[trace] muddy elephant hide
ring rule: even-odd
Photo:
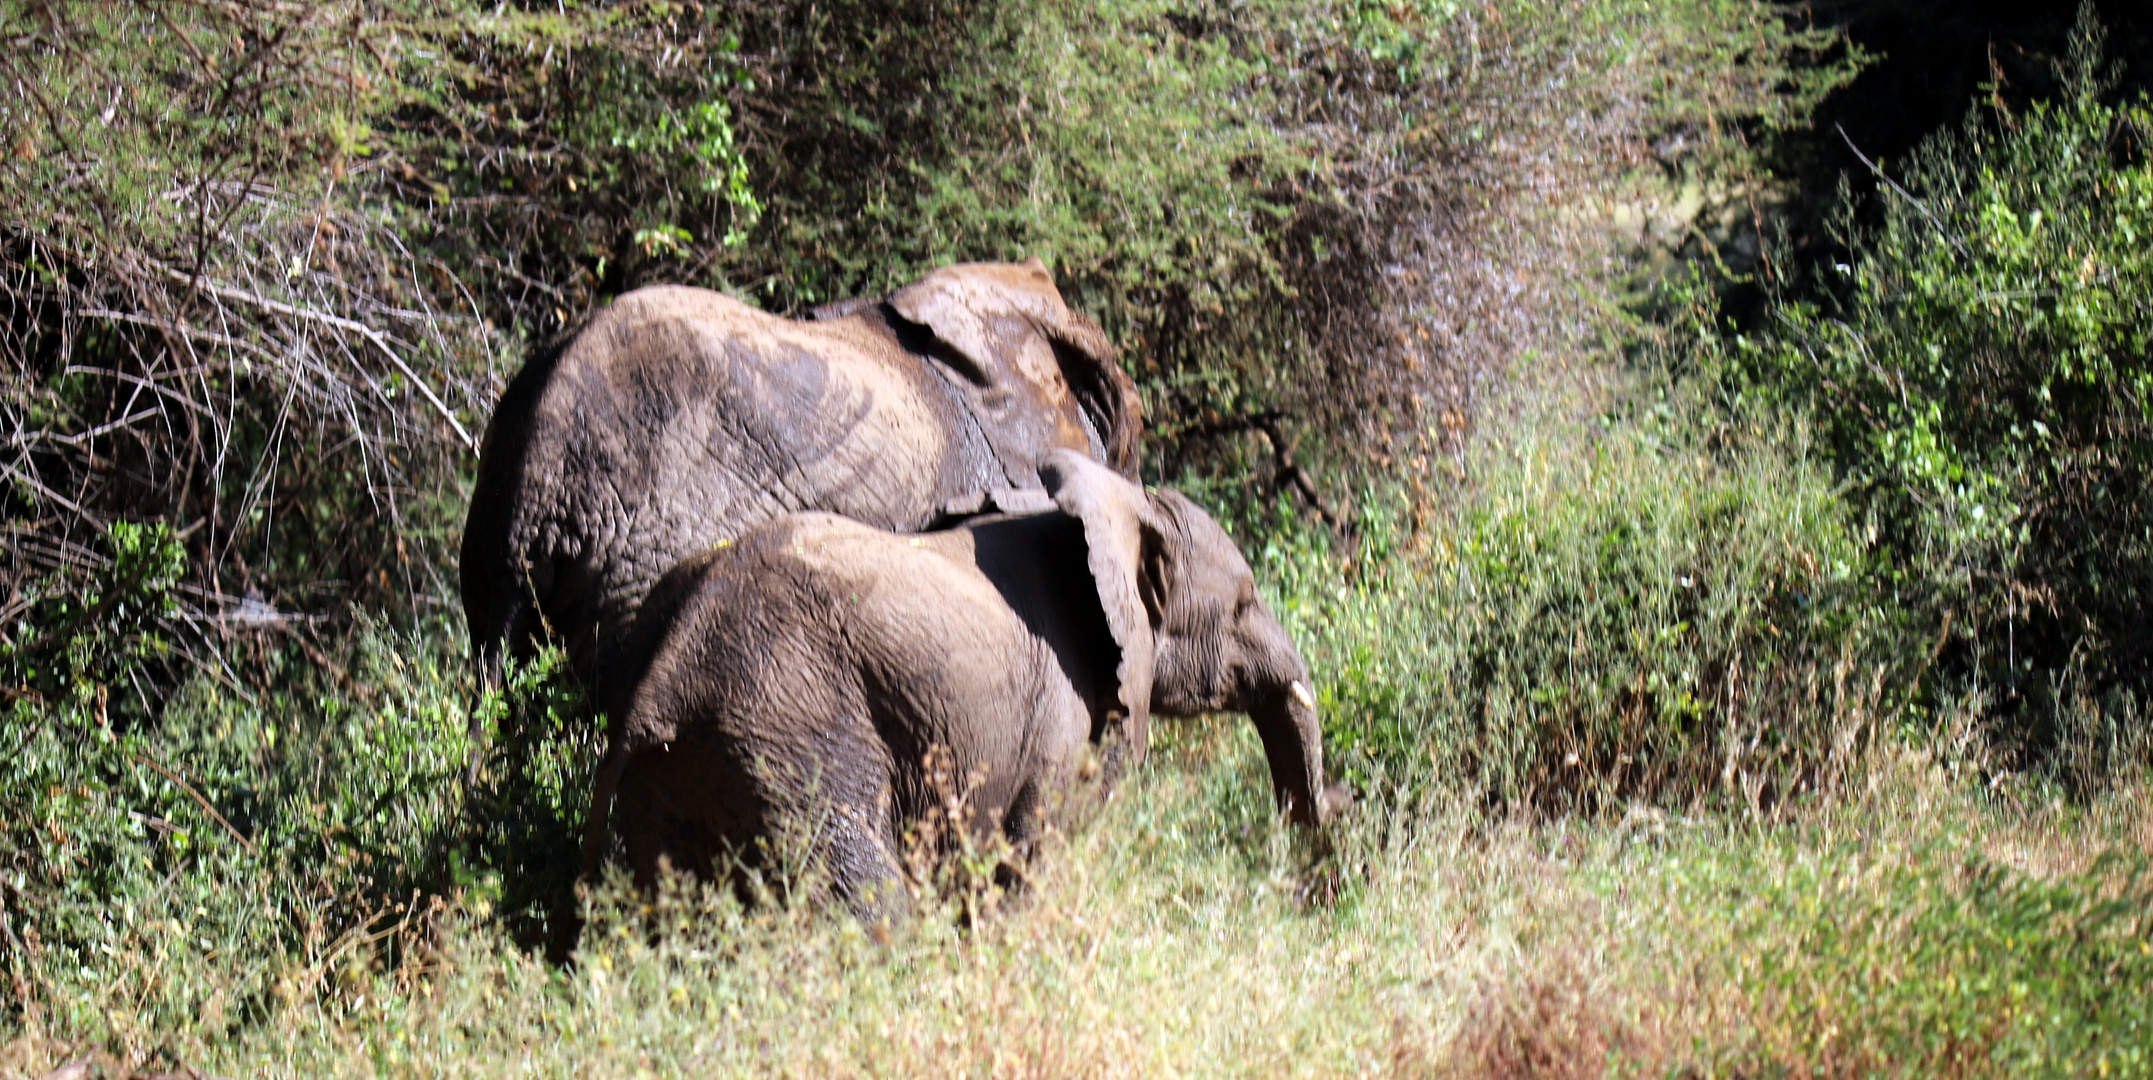
[[[460,576],[475,656],[485,677],[497,679],[502,656],[522,653],[550,630],[586,678],[599,668],[648,588],[677,560],[788,512],[821,509],[887,530],[912,531],[928,527],[945,508],[976,508],[984,491],[1038,487],[1036,468],[1049,449],[1077,449],[1133,477],[1141,419],[1135,391],[1097,325],[1066,307],[1041,263],[971,264],[940,269],[883,300],[853,303],[811,322],[779,319],[711,290],[653,286],[621,296],[561,345],[534,357],[510,385],[488,428],[463,543]]]

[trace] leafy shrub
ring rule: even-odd
[[[2145,615],[2153,598],[2153,490],[2153,328],[2143,308],[2153,286],[2145,239],[2153,233],[2153,174],[2145,157],[2148,106],[2103,103],[2099,37],[2087,22],[2075,42],[2066,99],[2016,114],[1976,113],[1961,132],[1932,138],[1878,197],[1876,225],[1860,225],[1851,198],[1840,216],[1839,239],[1855,254],[1813,282],[1785,282],[1768,324],[1736,342],[1723,361],[1739,394],[1813,415],[1822,446],[1845,472],[1892,558],[1893,587],[1922,613],[1959,691],[1985,699],[1999,744],[2023,761],[2094,735],[2128,755],[2144,753],[2139,708],[2153,693],[2153,642]]]
[[[161,624],[177,614],[179,603],[174,591],[185,569],[185,553],[168,526],[115,522],[105,534],[104,552],[82,551],[80,557],[102,561],[106,567],[86,591],[63,575],[51,575],[25,583],[28,587],[9,599],[9,611],[0,620],[0,685],[9,696],[62,701],[77,706],[94,705],[101,715],[108,709],[112,690],[121,690],[121,706],[131,717],[146,714],[153,702],[144,689],[142,668],[166,660],[171,648]]]
[[[1948,826],[1885,848],[1826,844],[1810,858],[1789,859],[1789,837],[1701,852],[1663,869],[1681,905],[1718,912],[1734,983],[1751,1002],[1751,1036],[1737,1053],[1738,1069],[1875,1076],[2153,1076],[2153,1005],[2140,990],[2153,975],[2153,952],[2147,949],[2153,888],[2142,856],[2103,855],[2086,869],[2051,875],[2031,874],[1986,858]]]
[[[486,751],[453,833],[442,837],[440,887],[455,887],[497,919],[513,940],[530,947],[544,942],[563,948],[572,943],[576,883],[595,770],[604,750],[605,732],[585,707],[582,688],[567,668],[565,654],[550,646],[528,663],[509,663],[503,688],[489,690],[478,706],[481,722],[490,728],[482,742]]]
[[[380,213],[352,197],[371,146],[370,111],[393,99],[401,30],[371,5],[12,5],[0,11],[0,123],[14,143],[0,163],[0,418],[14,435],[0,449],[10,542],[0,554],[0,579],[19,590],[41,581],[69,592],[106,568],[94,545],[112,522],[162,521],[184,546],[188,572],[160,626],[168,642],[200,659],[223,650],[220,627],[299,606],[341,611],[337,593],[405,611],[389,597],[424,592],[443,548],[427,509],[444,501],[445,470],[468,440],[462,426],[484,396],[484,341],[470,341],[419,285],[424,269]]]
[[[18,699],[0,717],[0,886],[5,893],[0,951],[13,987],[9,1013],[66,1031],[137,1045],[180,1030],[214,1038],[318,990],[346,966],[372,963],[375,932],[411,915],[438,888],[445,846],[459,835],[459,777],[465,757],[464,709],[471,686],[460,651],[433,646],[445,636],[415,637],[364,624],[349,653],[317,662],[297,649],[282,650],[269,664],[281,677],[257,689],[241,689],[207,673],[186,682],[155,724],[127,730],[105,723],[95,701]]]
[[[1870,555],[1844,504],[1797,438],[1766,428],[1721,431],[1715,445],[1651,416],[1607,416],[1584,430],[1558,415],[1513,425],[1508,439],[1481,444],[1467,457],[1461,486],[1436,513],[1406,504],[1376,531],[1345,580],[1308,535],[1269,542],[1260,560],[1315,669],[1333,753],[1359,783],[1450,786],[1493,800],[1563,807],[1613,806],[1631,799],[1765,808],[1834,780],[1888,720],[1898,658],[1890,647],[1896,611],[1865,584]]]

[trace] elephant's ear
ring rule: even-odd
[[[1132,378],[1119,366],[1103,331],[1082,313],[1071,311],[1072,320],[1088,331],[1099,347],[1090,347],[1081,337],[1055,338],[1057,356],[1064,374],[1099,435],[1107,464],[1130,481],[1138,481],[1143,421],[1142,402]]]
[[[1055,450],[1039,470],[1043,483],[1060,510],[1081,522],[1087,549],[1087,563],[1109,631],[1120,654],[1116,671],[1117,691],[1132,761],[1140,761],[1147,746],[1156,631],[1160,614],[1157,577],[1162,556],[1160,533],[1149,520],[1148,504],[1142,489],[1085,456],[1066,450]]]
[[[890,295],[888,304],[903,320],[929,328],[953,355],[947,357],[973,382],[989,389],[1027,383],[1047,392],[1056,373],[1094,428],[1105,462],[1128,478],[1136,478],[1142,422],[1141,402],[1131,378],[1119,367],[1111,341],[1094,321],[1067,306],[1042,261],[1035,257],[1020,264],[960,264],[939,269]],[[1050,345],[1056,372],[1027,370],[1023,362],[1029,335],[1042,335]]]

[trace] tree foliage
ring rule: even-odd
[[[1858,225],[1852,198],[1843,199],[1838,238],[1854,256],[1821,269],[1821,280],[1786,282],[1769,324],[1735,343],[1729,364],[1743,393],[1809,410],[1896,559],[1896,588],[1922,607],[1952,686],[1985,700],[2007,747],[2038,754],[2066,745],[2100,756],[2144,757],[2147,741],[2141,708],[2153,692],[2153,644],[2144,615],[2153,598],[2153,486],[2153,323],[2145,306],[2153,281],[2144,241],[2153,233],[2153,171],[2145,152],[2153,114],[2143,102],[2107,103],[2098,30],[2084,21],[2063,80],[2066,96],[2016,112],[1977,111],[1960,131],[1935,136],[1897,175],[1882,175],[1878,224]]]
[[[779,312],[889,288],[949,260],[1046,257],[1073,300],[1110,326],[1150,402],[1157,472],[1343,499],[1344,482],[1371,469],[1427,467],[1426,449],[1454,445],[1512,362],[1593,324],[1596,295],[1573,288],[1592,237],[1555,211],[1593,198],[1659,144],[1726,147],[1739,118],[1785,115],[1786,56],[1816,43],[1753,5],[1696,3],[1671,12],[1624,0],[1290,4],[795,2],[480,5],[459,0],[193,0],[176,4],[0,3],[0,309],[0,407],[10,539],[0,633],[20,640],[32,597],[111,570],[104,534],[113,521],[164,521],[188,554],[174,638],[197,655],[217,654],[230,634],[313,627],[351,603],[417,618],[456,607],[446,570],[476,433],[524,349],[640,283],[682,281],[729,289]]]

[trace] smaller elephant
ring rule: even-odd
[[[988,515],[936,533],[900,535],[820,512],[791,515],[676,565],[653,591],[628,639],[636,679],[609,704],[614,728],[594,793],[584,872],[594,871],[614,812],[637,880],[649,888],[661,860],[709,878],[728,854],[750,860],[787,823],[801,828],[840,896],[865,915],[898,883],[906,831],[949,797],[934,776],[959,777],[973,835],[1006,837],[1021,857],[1049,821],[1066,821],[1145,755],[1149,716],[1244,711],[1257,723],[1282,811],[1299,825],[1318,826],[1347,799],[1342,788],[1324,786],[1319,723],[1305,663],[1284,628],[1258,597],[1249,567],[1223,528],[1191,502],[1170,490],[1151,494],[1080,453],[1051,453],[1039,472],[1053,503],[1037,513]]]

